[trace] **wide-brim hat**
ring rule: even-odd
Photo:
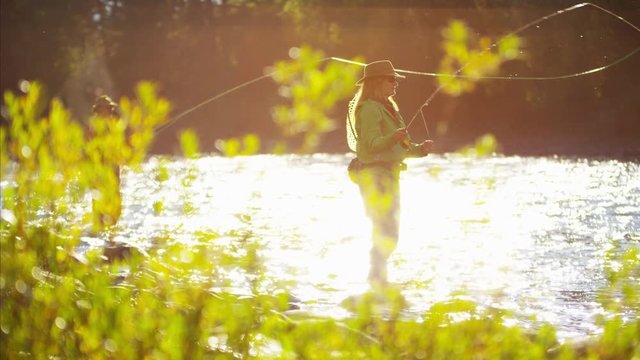
[[[379,60],[365,65],[363,73],[363,77],[356,82],[356,85],[360,85],[367,79],[378,77],[384,77],[405,78],[405,76],[398,74],[392,64],[390,60]]]

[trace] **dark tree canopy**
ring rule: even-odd
[[[445,1],[340,0],[276,1],[221,0],[204,1],[102,0],[4,0],[0,3],[1,59],[1,89],[16,89],[21,78],[42,80],[51,96],[60,96],[81,121],[95,95],[106,92],[115,98],[129,94],[139,80],[153,80],[172,103],[177,113],[238,84],[263,74],[264,69],[287,56],[289,48],[306,44],[323,50],[327,55],[345,57],[361,56],[368,61],[389,57],[399,68],[437,72],[442,55],[440,30],[452,19],[460,19],[479,34],[493,36],[505,34],[536,18],[576,3],[572,1],[491,0]],[[494,132],[507,153],[621,154],[637,152],[640,112],[637,93],[640,79],[640,54],[605,71],[574,79],[551,81],[481,81],[474,92],[455,98],[440,95],[426,111],[434,129],[439,122],[449,130],[439,138],[444,150],[451,150],[483,133]],[[539,29],[521,34],[525,42],[526,57],[508,64],[501,71],[503,75],[544,76],[578,72],[610,63],[640,46],[640,32],[595,9],[582,9],[540,24]],[[202,134],[203,151],[212,150],[214,139],[255,131],[267,139],[277,131],[270,118],[270,108],[285,101],[278,96],[276,85],[266,80],[209,105],[186,117],[160,136],[153,151],[172,152],[177,145],[175,132],[190,126]],[[432,78],[411,77],[402,83],[397,99],[406,117],[411,115],[437,85]],[[608,0],[595,3],[617,13],[634,24],[640,24],[640,2]],[[335,131],[320,148],[326,151],[346,151],[343,132]],[[344,119],[345,106],[335,108],[335,119]],[[425,137],[422,129],[416,125],[414,137]]]

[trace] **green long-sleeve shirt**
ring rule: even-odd
[[[400,162],[409,157],[415,157],[424,156],[420,150],[420,145],[416,144],[410,142],[408,148],[393,140],[393,134],[397,129],[407,127],[399,112],[395,112],[395,116],[381,103],[371,99],[367,99],[362,102],[356,112],[357,145],[356,150],[357,156],[360,161],[366,164],[374,162]]]

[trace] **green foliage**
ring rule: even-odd
[[[169,172],[166,165],[167,160],[161,156],[159,159],[157,168],[155,170],[156,174],[155,179],[158,183],[161,188],[163,187],[165,182],[170,179]],[[152,205],[154,212],[154,214],[159,215],[163,212],[164,208],[164,204],[163,200],[156,200]]]
[[[199,143],[198,138],[196,134],[193,130],[186,130],[180,133],[180,142],[182,150],[183,155],[187,158],[193,158],[197,157],[199,150]]]
[[[399,290],[390,289],[366,295],[352,304],[353,316],[342,320],[287,313],[290,296],[267,276],[260,241],[253,232],[251,215],[239,214],[240,228],[221,234],[205,229],[179,236],[190,238],[188,244],[172,237],[172,231],[153,240],[154,248],[134,252],[122,262],[104,261],[100,249],[90,251],[82,262],[73,254],[87,216],[69,209],[82,201],[82,193],[94,190],[101,171],[117,166],[136,166],[144,156],[147,130],[165,121],[168,102],[155,98],[154,91],[140,89],[137,101],[123,99],[123,119],[92,119],[90,140],[57,100],[50,103],[48,116],[40,118],[40,87],[35,82],[24,96],[5,94],[10,126],[0,128],[2,167],[2,210],[0,214],[0,352],[4,358],[189,359],[213,358],[306,359],[435,359],[470,358],[545,359],[556,353],[558,358],[584,357],[617,359],[638,356],[638,324],[618,316],[611,320],[603,319],[604,334],[582,356],[567,345],[558,345],[553,327],[545,326],[535,333],[505,324],[501,311],[483,309],[462,297],[435,304],[417,320],[404,319],[400,311],[405,303]],[[637,320],[638,249],[632,249],[620,258],[613,256],[609,267],[612,293],[623,307],[614,307]],[[156,176],[160,184],[173,176],[161,158]],[[189,171],[180,178],[187,192],[197,174]],[[195,153],[194,139],[186,134],[184,143]],[[139,146],[131,145],[133,136],[139,136]],[[124,146],[122,150],[110,149],[108,145]],[[233,294],[236,288],[242,288],[243,295]],[[162,203],[151,204],[160,212]],[[101,189],[115,184],[105,181]]]
[[[604,307],[614,311],[633,311],[636,317],[640,316],[640,281],[636,281],[640,279],[640,247],[632,247],[626,251],[621,253],[618,250],[614,249],[609,252],[605,270],[609,286],[601,292],[600,300]]]
[[[296,151],[304,153],[312,152],[318,145],[323,135],[335,129],[337,122],[327,114],[334,108],[336,103],[353,95],[355,91],[355,83],[361,70],[360,68],[335,62],[323,63],[325,55],[321,51],[305,46],[299,48],[291,48],[290,53],[292,60],[288,61],[279,61],[274,66],[274,79],[280,86],[279,93],[292,102],[290,106],[276,106],[272,113],[273,119],[280,128],[284,136],[288,138],[302,137],[302,143]]]
[[[150,82],[141,82],[136,89],[137,103],[134,103],[126,97],[122,99],[120,104],[122,116],[123,127],[128,127],[131,132],[129,143],[132,153],[129,164],[134,166],[140,164],[145,158],[147,150],[153,139],[155,128],[166,120],[170,109],[170,104],[166,99],[158,98],[156,92],[155,87]]]
[[[610,315],[603,315],[599,320],[604,330],[603,334],[596,342],[589,347],[589,353],[594,357],[610,359],[627,358],[640,358],[640,246],[630,246],[627,250],[613,249],[608,252],[605,268],[608,284],[601,292],[599,298],[600,302]],[[626,240],[631,240],[630,235]]]
[[[191,199],[192,187],[193,183],[197,177],[197,168],[194,163],[189,161],[187,164],[187,168],[182,177],[181,182],[182,186],[183,212],[186,215],[194,214],[197,210]],[[199,148],[197,136],[193,130],[185,130],[180,135],[180,141],[183,154],[186,159],[193,159],[198,156]],[[162,210],[162,204],[158,204],[159,206],[154,206],[154,211],[159,214]],[[162,167],[158,171],[164,172],[168,178],[166,172],[166,168]]]
[[[15,219],[14,228],[19,235],[27,232],[26,225],[36,222],[45,227],[49,227],[65,232],[72,228],[60,225],[60,215],[71,225],[82,225],[86,217],[73,217],[70,209],[81,201],[84,193],[91,190],[94,200],[94,215],[116,217],[114,206],[119,206],[120,201],[119,184],[119,169],[123,165],[135,166],[140,164],[153,137],[153,128],[164,121],[169,110],[168,101],[157,98],[152,84],[142,82],[137,89],[138,101],[134,102],[126,98],[122,99],[122,117],[117,119],[97,117],[90,118],[87,134],[79,124],[71,119],[70,114],[58,99],[53,99],[48,106],[49,111],[45,118],[41,115],[45,106],[41,86],[37,83],[32,83],[25,87],[25,96],[17,96],[11,92],[4,93],[5,105],[10,122],[0,133],[3,139],[1,153],[3,178],[10,176],[15,186],[3,186],[3,210]]]
[[[484,76],[494,75],[502,63],[509,60],[517,59],[520,55],[521,39],[513,34],[501,38],[494,42],[488,37],[483,37],[476,41],[475,45],[471,44],[473,40],[471,36],[472,32],[462,21],[457,20],[452,22],[442,31],[443,39],[442,45],[445,55],[440,64],[440,73],[447,74],[438,77],[439,84],[447,94],[456,96],[474,89],[475,82]],[[465,77],[455,77],[460,74]]]
[[[248,156],[257,154],[260,150],[261,143],[259,137],[255,134],[250,133],[245,135],[241,138],[232,138],[216,141],[216,147],[223,155],[228,157],[243,156]]]
[[[473,157],[477,156],[481,157],[484,156],[488,156],[494,154],[498,151],[499,147],[496,137],[492,134],[485,134],[475,140],[474,144],[469,145],[457,150],[457,153],[467,156],[471,156]]]

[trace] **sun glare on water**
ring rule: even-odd
[[[594,323],[584,319],[576,329],[575,317],[589,318],[598,310],[594,295],[603,282],[602,261],[611,241],[640,228],[640,171],[635,163],[570,161],[542,158],[496,157],[479,159],[451,156],[431,156],[425,159],[412,159],[401,178],[401,230],[399,243],[390,260],[389,275],[391,281],[401,287],[411,305],[409,312],[419,314],[435,303],[460,292],[487,306],[499,307],[560,324],[567,322],[567,335],[588,331]],[[293,284],[292,293],[311,302],[314,312],[339,315],[339,303],[346,297],[366,290],[371,230],[357,186],[350,182],[345,169],[350,158],[340,155],[286,156],[264,156],[236,158],[206,157],[192,161],[175,161],[167,164],[174,177],[161,186],[150,175],[159,164],[150,160],[144,175],[129,174],[125,190],[126,208],[122,226],[146,234],[170,230],[188,243],[196,231],[213,231],[220,234],[240,228],[247,228],[264,244],[263,253],[271,277]],[[163,201],[166,209],[159,215],[146,210],[154,201]],[[190,170],[194,175],[190,188],[182,188],[182,179]],[[185,202],[190,202],[191,213],[184,214]]]

